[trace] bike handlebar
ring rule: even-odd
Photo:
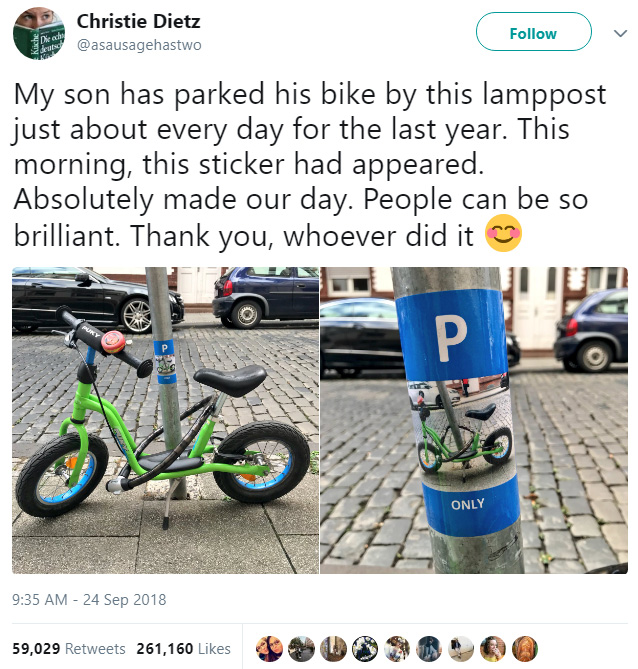
[[[75,317],[67,306],[61,306],[56,311],[56,319],[68,325],[75,330],[75,338],[81,340],[89,346],[105,356],[109,355],[103,348],[101,342],[104,333],[87,321],[80,320]],[[136,369],[138,378],[146,378],[153,372],[153,363],[151,359],[141,361],[134,356],[124,350],[120,352],[113,354],[116,358]]]

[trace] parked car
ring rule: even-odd
[[[334,369],[342,376],[356,376],[364,369],[403,369],[404,365],[398,326],[396,307],[394,301],[381,298],[350,298],[323,303],[320,308],[320,365],[322,374],[327,369]],[[510,367],[516,365],[520,361],[521,353],[515,334],[507,332],[507,354]]]
[[[403,361],[395,303],[391,300],[376,298],[358,298],[337,300],[325,303],[320,308],[320,366],[322,375],[325,369],[334,369],[342,376],[357,376],[363,369],[384,368],[403,369]]]
[[[415,410],[423,406],[430,408],[443,408],[443,403],[437,387],[434,382],[408,382],[408,393],[410,398],[412,409]],[[448,388],[447,391],[452,404],[454,404],[460,401],[460,395],[458,391]],[[420,398],[424,401],[419,402]]]
[[[97,325],[117,326],[121,324],[129,331],[136,334],[143,334],[152,330],[147,286],[141,284],[111,280],[91,270],[81,267],[17,267],[12,270],[12,324],[15,329],[24,333],[34,332],[38,327],[60,327],[54,314],[59,306],[67,305],[77,318],[83,318]],[[184,305],[180,294],[169,290],[172,323],[178,323],[184,320]]]
[[[506,332],[507,355],[509,368],[513,367],[519,364],[521,359],[521,349],[519,343],[515,334],[511,332]]]
[[[319,269],[315,267],[234,267],[227,270],[215,284],[215,296],[212,303],[213,315],[221,319],[223,326],[231,328],[250,329],[256,327],[261,320],[274,319],[288,320],[315,319],[319,317]]]
[[[554,344],[555,359],[562,360],[565,370],[599,373],[607,370],[612,362],[628,362],[628,288],[599,291],[588,296],[570,313],[564,316],[557,324],[557,338]]]

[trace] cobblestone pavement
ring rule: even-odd
[[[228,499],[217,487],[211,474],[187,478],[189,501],[172,501],[170,531],[162,533],[161,520],[168,481],[153,482],[115,498],[101,485],[75,510],[57,519],[35,519],[23,513],[13,501],[14,572],[41,572],[45,562],[51,573],[79,572],[104,573],[316,573],[318,566],[317,477],[309,473],[291,494],[265,505],[245,505]],[[269,370],[267,380],[246,398],[229,398],[223,409],[224,424],[218,423],[215,434],[221,437],[239,426],[258,420],[272,420],[295,425],[307,436],[311,450],[318,451],[318,330],[316,324],[281,325],[268,323],[253,331],[229,330],[196,318],[174,329],[180,407],[194,403],[212,391],[191,378],[200,366],[228,370],[250,364],[261,364]],[[56,436],[61,420],[71,413],[79,356],[62,345],[62,337],[51,334],[13,335],[13,458],[14,482],[27,457],[41,444]],[[154,430],[159,421],[159,397],[155,375],[139,380],[133,369],[110,357],[101,363],[97,385],[103,397],[114,403],[137,442]],[[88,432],[99,432],[112,451],[106,481],[121,468],[123,461],[100,414],[90,414]],[[141,359],[152,356],[152,336],[136,336],[130,351]],[[148,450],[163,450],[163,445]]]
[[[269,325],[248,332],[226,329],[216,324],[191,327],[176,327],[174,333],[180,407],[185,408],[211,393],[211,389],[192,380],[193,372],[202,367],[229,370],[251,364],[262,364],[268,371],[267,380],[246,397],[228,399],[222,412],[226,426],[218,424],[215,434],[221,436],[239,426],[258,420],[272,420],[295,425],[307,436],[314,451],[318,448],[318,331],[315,325],[301,325],[295,328]],[[14,454],[24,454],[32,444],[41,445],[57,435],[61,419],[71,414],[79,359],[77,353],[64,347],[61,336],[50,334],[14,335],[12,343],[13,371],[13,432]],[[145,379],[138,379],[135,370],[110,356],[99,364],[98,388],[102,396],[115,404],[136,442],[147,436],[158,426],[159,390],[154,374]],[[152,335],[135,336],[129,351],[141,360],[152,356]],[[87,428],[108,440],[111,436],[100,414],[91,413]]]
[[[578,573],[627,560],[628,457],[627,416],[627,368],[621,366],[601,375],[566,374],[553,359],[530,359],[511,371],[511,399],[513,412],[515,455],[518,473],[526,573]],[[321,506],[321,549],[322,569],[365,570],[375,567],[432,571],[432,555],[405,382],[400,376],[365,375],[358,379],[342,380],[335,376],[322,381]]]

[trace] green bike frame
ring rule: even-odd
[[[74,428],[80,436],[80,448],[76,463],[67,484],[70,489],[77,484],[88,452],[88,433],[84,424],[87,411],[93,411],[103,414],[113,428],[118,441],[118,445],[126,457],[132,471],[141,476],[148,471],[140,466],[135,455],[137,447],[121,416],[112,404],[102,398],[103,412],[98,398],[91,394],[91,384],[78,382],[71,418],[65,418],[60,427],[59,435],[65,435],[70,427]],[[236,474],[245,474],[257,476],[263,476],[269,472],[268,465],[240,465],[220,463],[206,463],[195,469],[177,472],[166,472],[158,475],[152,480],[165,480],[218,471]],[[209,443],[216,423],[215,419],[222,406],[216,406],[214,413],[204,424],[197,435],[189,456],[193,458],[217,451],[215,446]],[[64,462],[64,457],[55,463],[57,467]],[[141,456],[148,455],[142,452]]]
[[[468,450],[460,457],[453,460],[457,462],[462,462],[486,455],[497,454],[503,452],[503,447],[499,445],[495,448],[490,450],[479,450],[480,442],[480,433],[459,424],[459,428],[473,433],[472,444]],[[431,428],[427,426],[425,421],[421,421],[424,440],[426,445],[428,440],[428,435],[433,441],[435,446],[444,457],[448,458],[452,455],[452,451],[444,444],[445,432],[443,439],[440,439],[438,434]],[[428,455],[429,451],[426,447],[424,455],[426,464],[429,464]]]

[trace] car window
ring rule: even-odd
[[[610,314],[628,314],[628,295],[627,291],[618,291],[607,296],[598,304],[595,310],[597,313]]]
[[[17,267],[12,269],[12,276],[15,277],[26,277],[30,275],[31,268],[27,267]]]
[[[352,314],[352,305],[349,303],[336,303],[323,306],[320,310],[320,318],[329,318],[350,317]]]
[[[291,268],[285,267],[248,267],[246,274],[248,276],[252,276],[275,277],[275,276],[288,277],[292,276]]]
[[[319,276],[318,267],[298,267],[297,270],[298,277],[309,277],[316,278]]]
[[[396,320],[397,318],[396,309],[393,303],[373,302],[357,302],[353,304],[353,316],[361,318],[382,319],[389,319]]]
[[[73,280],[79,272],[78,268],[74,267],[31,267],[31,273],[34,278],[65,279],[69,279]]]

